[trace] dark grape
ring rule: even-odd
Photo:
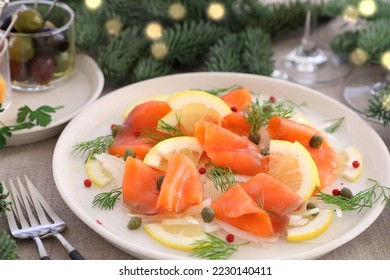
[[[10,65],[11,79],[22,82],[20,81],[25,81],[29,79],[29,66],[27,63],[23,63],[15,61],[11,59],[10,61]]]
[[[42,84],[46,84],[50,82],[53,76],[55,68],[55,64],[53,59],[52,57],[48,55],[43,54],[41,55],[37,55],[32,62],[30,68],[31,75],[32,77],[37,83]]]

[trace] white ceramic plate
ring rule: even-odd
[[[322,125],[324,121],[345,116],[345,121],[341,129],[334,134],[338,146],[355,145],[364,155],[364,171],[360,179],[354,184],[342,182],[356,192],[371,185],[366,178],[378,180],[382,184],[390,186],[390,158],[386,147],[378,134],[355,113],[343,105],[317,91],[287,82],[249,74],[219,73],[192,73],[168,76],[134,84],[120,89],[106,95],[89,106],[69,123],[62,133],[55,148],[53,160],[53,169],[55,182],[61,195],[67,204],[82,221],[113,245],[138,258],[155,259],[176,259],[189,258],[189,253],[168,248],[159,244],[149,237],[143,230],[129,231],[126,226],[129,218],[119,202],[112,211],[104,211],[90,207],[93,197],[104,190],[96,188],[85,188],[82,183],[87,176],[84,167],[84,159],[73,155],[71,151],[75,143],[94,139],[98,136],[110,134],[110,125],[121,123],[121,112],[133,103],[150,96],[168,94],[187,89],[207,89],[227,87],[236,84],[247,87],[264,97],[273,96],[279,99],[287,99],[297,104],[306,103],[302,108],[309,121],[318,126]],[[310,242],[290,243],[282,239],[270,247],[266,248],[259,246],[244,246],[230,258],[235,259],[312,259],[320,257],[349,241],[361,233],[372,224],[384,208],[383,204],[377,203],[371,208],[357,213],[345,213],[342,218],[335,217],[328,231],[318,238]],[[334,185],[339,187],[340,181]]]
[[[54,89],[43,92],[31,92],[13,91],[11,104],[4,114],[0,116],[0,120],[6,124],[15,124],[18,110],[25,105],[29,106],[33,110],[43,105],[55,106],[65,106],[52,115],[52,121],[47,127],[34,127],[30,129],[15,131],[11,137],[7,139],[7,145],[18,145],[31,143],[46,139],[59,134],[68,122],[76,115],[87,105],[97,99],[101,93],[104,85],[104,76],[94,60],[85,54],[77,54],[76,59],[76,65],[75,72],[69,81]]]

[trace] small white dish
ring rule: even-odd
[[[7,146],[27,144],[37,142],[59,134],[68,122],[88,105],[99,97],[103,89],[104,83],[104,76],[97,64],[92,58],[84,54],[77,54],[75,72],[69,81],[54,89],[42,92],[26,92],[13,90],[11,103],[9,107],[0,117],[0,121],[6,125],[11,125],[16,124],[17,113],[20,108],[26,105],[34,110],[43,105],[48,105],[53,107],[64,106],[52,114],[52,121],[48,126],[44,127],[37,126],[30,129],[26,129],[14,131],[12,137],[7,138]]]

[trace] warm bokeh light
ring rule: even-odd
[[[111,37],[115,37],[119,35],[122,30],[123,26],[119,19],[110,19],[106,21],[105,26],[106,31],[107,35]]]
[[[168,49],[167,45],[163,42],[156,42],[151,45],[151,53],[154,58],[158,60],[163,60],[168,54]]]
[[[386,69],[390,70],[390,50],[382,54],[381,59],[381,63]]]
[[[184,5],[180,3],[174,3],[170,5],[168,9],[168,14],[173,20],[178,21],[183,20],[186,15],[186,9]]]
[[[364,50],[360,48],[356,48],[350,55],[350,59],[352,63],[359,66],[360,65],[362,65],[366,63],[369,57],[368,53]]]
[[[84,0],[85,4],[88,9],[94,10],[98,8],[103,4],[103,0]]]
[[[346,6],[343,12],[343,16],[344,20],[351,22],[353,22],[357,20],[359,14],[357,9],[351,5],[347,5],[349,6]]]
[[[362,16],[368,17],[372,16],[376,13],[377,9],[377,6],[374,0],[362,0],[359,4],[358,8],[359,12]]]
[[[223,4],[216,2],[210,4],[207,10],[207,16],[213,20],[218,21],[224,18],[225,14],[225,8]]]
[[[149,23],[148,23],[145,29],[145,33],[148,38],[152,40],[156,40],[160,38],[161,38],[163,31],[163,27],[160,23],[156,22],[151,22]]]

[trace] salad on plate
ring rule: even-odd
[[[221,89],[191,89],[167,95],[155,96],[130,105],[121,114],[123,121],[108,128],[109,134],[74,144],[72,153],[85,158],[85,187],[102,188],[90,205],[109,212],[119,202],[129,217],[127,226],[130,231],[145,231],[154,241],[176,250],[185,250],[193,257],[209,259],[227,259],[243,246],[269,247],[283,239],[289,242],[311,242],[327,231],[333,220],[342,217],[344,211],[361,211],[379,200],[388,200],[388,188],[371,178],[371,187],[361,191],[352,190],[347,183],[352,183],[359,179],[364,169],[364,157],[357,147],[340,143],[333,133],[343,125],[344,117],[327,121],[323,127],[315,127],[299,109],[306,104],[297,104],[271,96],[254,95],[247,87],[234,86]]]

